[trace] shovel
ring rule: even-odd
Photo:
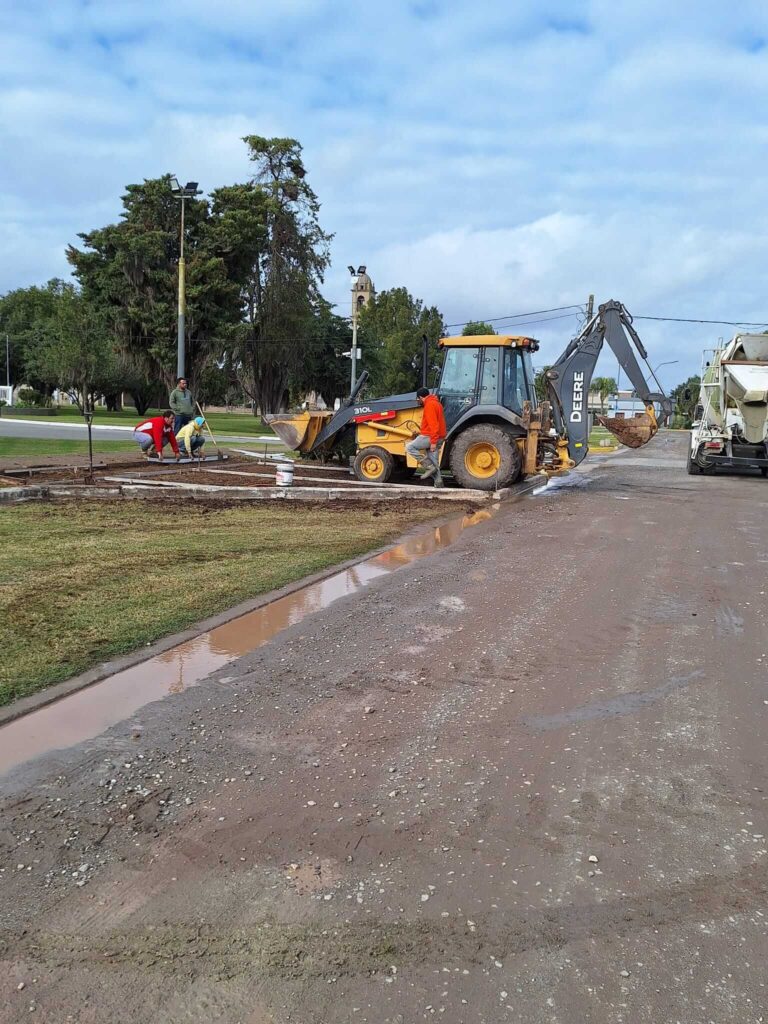
[[[205,420],[205,427],[216,450],[218,461],[224,461],[224,456],[217,444],[204,413],[198,401],[196,405],[200,416]]]

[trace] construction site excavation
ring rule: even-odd
[[[211,458],[200,462],[188,460],[179,464],[170,458],[161,464],[122,458],[109,463],[97,462],[91,472],[87,464],[0,467],[0,500],[23,500],[36,497],[69,498],[120,497],[193,497],[200,495],[248,500],[345,500],[360,501],[409,499],[450,501],[457,499],[466,503],[486,503],[494,493],[450,487],[439,490],[421,484],[418,478],[381,484],[357,480],[349,467],[322,464],[316,461],[249,457],[231,451],[223,459]],[[288,483],[284,483],[286,465],[289,469]]]

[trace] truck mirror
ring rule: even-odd
[[[684,400],[686,401],[690,401],[692,397],[692,393],[690,389],[686,388],[683,394]]]

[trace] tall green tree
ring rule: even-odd
[[[93,412],[97,395],[102,393],[113,371],[114,349],[110,332],[100,310],[71,285],[65,283],[56,295],[53,314],[32,345],[29,354],[29,365],[40,378],[52,386],[66,391],[82,413]]]
[[[242,318],[232,338],[242,387],[261,412],[280,410],[286,404],[292,376],[296,376],[312,345],[314,320],[321,303],[319,288],[329,263],[328,247],[331,237],[319,227],[319,201],[307,181],[300,143],[290,138],[268,138],[252,135],[245,138],[255,170],[251,184],[214,194],[214,217],[241,242],[247,243],[235,249]]]
[[[180,204],[172,193],[169,175],[126,186],[120,222],[81,234],[83,247],[68,246],[67,257],[88,301],[101,310],[114,335],[116,346],[147,376],[172,386],[176,371],[178,268],[180,249]],[[228,275],[223,253],[214,246],[207,228],[210,214],[207,202],[200,200],[187,200],[185,220],[187,373],[193,381],[220,351],[221,337],[237,315],[238,289]]]
[[[472,336],[493,335],[497,333],[493,326],[483,321],[471,321],[464,325],[462,332],[462,336]]]
[[[591,384],[591,391],[599,395],[601,407],[601,413],[605,414],[605,402],[606,398],[613,394],[617,394],[618,386],[616,381],[613,377],[599,376],[593,378]]]
[[[551,369],[551,365],[548,364],[535,371],[534,380],[534,386],[536,395],[539,402],[542,402],[548,399],[546,373]]]
[[[38,342],[49,334],[56,307],[57,299],[65,285],[60,279],[52,279],[43,287],[34,286],[16,289],[0,297],[0,348],[5,351],[5,335],[8,335],[10,358],[10,378],[13,385],[27,384],[38,390],[50,390],[50,385],[40,378],[30,360],[31,353]],[[0,382],[5,383],[5,373]]]
[[[350,360],[342,354],[352,348],[352,330],[349,320],[334,313],[327,302],[321,301],[309,327],[304,357],[290,374],[290,389],[292,401],[299,402],[311,391],[318,392],[330,407],[336,398],[344,398],[350,391]]]
[[[693,375],[673,389],[670,396],[674,403],[675,416],[679,421],[679,426],[690,427],[694,417],[694,412],[699,399],[701,384],[701,379],[699,375]]]
[[[436,307],[425,307],[423,300],[413,298],[404,286],[377,293],[360,314],[359,342],[362,348],[362,367],[371,370],[371,391],[379,395],[406,393],[415,390],[421,383],[422,339],[425,334],[428,340],[428,365],[430,369],[440,365],[442,357],[437,344],[444,331],[443,317]]]

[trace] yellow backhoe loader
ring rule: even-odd
[[[508,486],[527,474],[557,475],[579,464],[588,452],[589,427],[588,398],[591,379],[603,344],[608,343],[645,406],[645,412],[631,419],[597,417],[624,444],[636,448],[648,442],[671,413],[672,404],[660,389],[652,392],[637,361],[632,344],[647,364],[646,352],[623,305],[613,300],[601,306],[547,373],[547,400],[537,400],[531,357],[540,343],[526,336],[498,335],[445,337],[439,343],[445,354],[437,394],[444,407],[448,433],[441,455],[441,467],[448,467],[459,486],[490,490]],[[383,483],[416,468],[417,463],[405,450],[405,444],[419,429],[422,412],[413,393],[361,401],[368,373],[362,374],[351,394],[337,412],[321,411],[265,415],[266,420],[288,447],[306,455],[326,460],[338,454],[354,456],[353,469],[359,480]]]

